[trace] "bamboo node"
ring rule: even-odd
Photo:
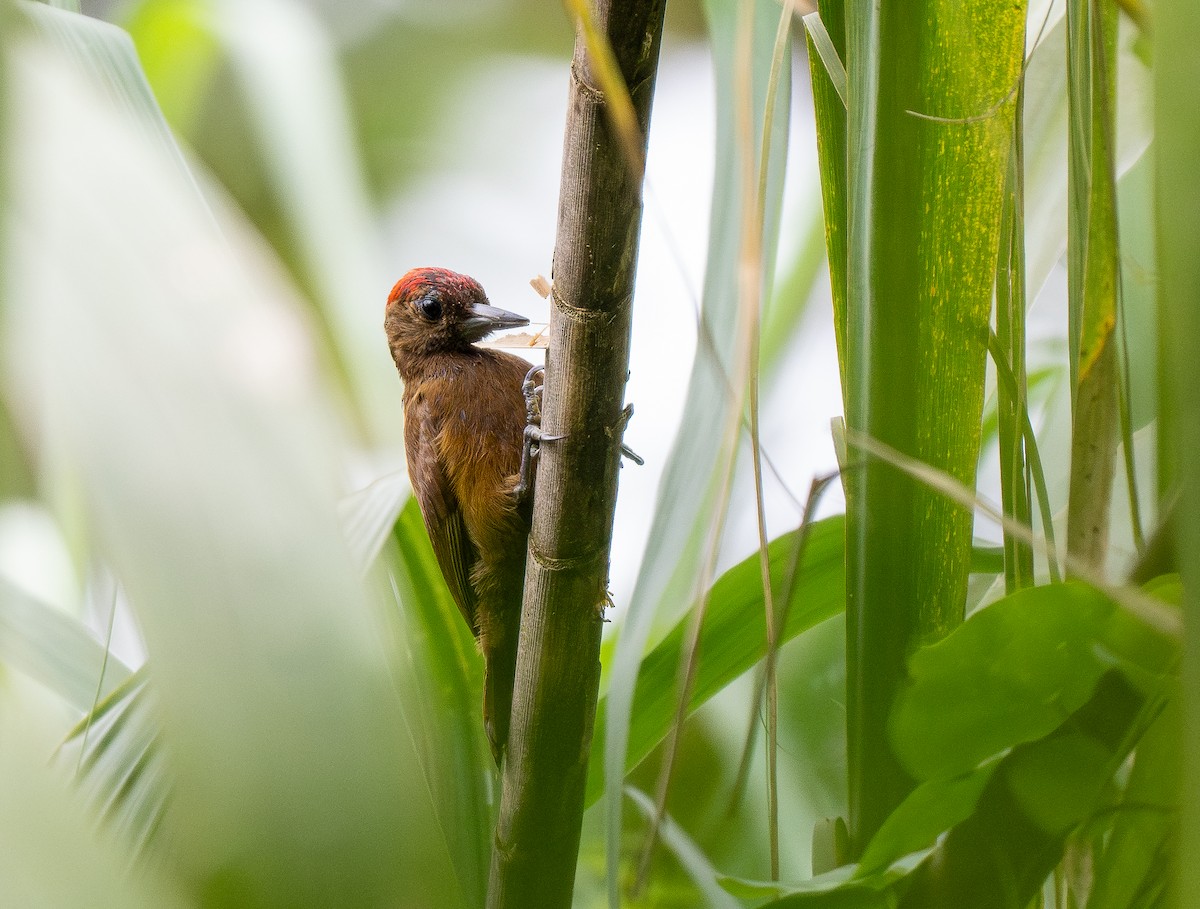
[[[604,320],[610,322],[626,311],[632,307],[632,292],[628,293],[617,299],[611,308],[600,309],[580,307],[566,301],[559,292],[557,285],[552,285],[550,292],[550,297],[554,304],[556,312],[573,321],[583,323]]]
[[[531,543],[529,550],[529,554],[538,565],[545,570],[555,572],[592,570],[596,565],[607,562],[607,554],[603,549],[595,550],[578,556],[568,557],[558,557],[549,555],[541,551]]]
[[[598,106],[604,105],[606,101],[604,93],[601,89],[593,85],[587,78],[578,58],[571,62],[570,72],[572,80],[577,87],[580,94],[592,103]]]

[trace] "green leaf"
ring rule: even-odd
[[[101,668],[105,661],[105,650],[81,623],[58,610],[37,601],[0,577],[0,662],[27,674],[54,692],[79,713],[91,711],[96,696],[105,697],[129,677],[131,671],[112,655],[108,656],[103,685],[99,687]]]
[[[1119,429],[1118,401],[1119,377],[1115,335],[1118,285],[1115,125],[1118,8],[1113,4],[1095,4],[1088,0],[1073,0],[1067,4],[1070,129],[1069,136],[1070,186],[1068,262],[1069,321],[1069,354],[1073,387],[1071,462],[1067,525],[1067,546],[1069,554],[1100,566],[1108,545],[1109,512]]]
[[[242,900],[277,906],[384,903],[404,898],[453,907],[463,900],[379,640],[377,604],[367,598],[337,524],[336,491],[343,440],[321,394],[313,346],[293,298],[250,243],[233,248],[215,224],[243,231],[224,211],[207,211],[171,156],[145,136],[140,120],[116,108],[45,47],[27,44],[15,50],[9,145],[14,177],[9,231],[6,347],[11,377],[7,390],[34,434],[37,456],[68,466],[82,493],[93,541],[106,553],[136,612],[154,671],[155,702],[174,786],[162,827],[174,861],[215,906]]]
[[[1021,742],[1035,740],[1051,732],[1090,698],[1097,682],[1116,662],[1131,675],[1157,680],[1169,670],[1176,651],[1169,641],[1149,631],[1103,594],[1081,584],[1071,583],[1022,590],[978,611],[950,636],[915,653],[909,662],[909,683],[899,698],[891,720],[892,743],[908,772],[920,780],[942,779],[965,774],[990,757]]]
[[[1196,377],[1196,354],[1200,347],[1200,262],[1195,242],[1200,233],[1200,55],[1196,54],[1195,38],[1200,32],[1200,5],[1188,0],[1160,0],[1154,5],[1155,109],[1155,201],[1159,272],[1160,342],[1165,368],[1160,373],[1159,431],[1163,437],[1158,467],[1161,493],[1164,497],[1179,489],[1178,511],[1173,520],[1183,583],[1185,623],[1190,630],[1200,627],[1200,384]],[[1174,887],[1178,894],[1200,894],[1200,777],[1196,770],[1200,752],[1200,660],[1197,635],[1189,634],[1184,648],[1182,674],[1181,810]]]
[[[162,753],[160,734],[161,718],[154,705],[146,668],[141,667],[72,729],[59,751],[59,759],[65,765],[76,769],[77,779],[92,806],[138,853],[148,848],[162,821],[173,783],[169,760]]]
[[[430,544],[416,500],[410,496],[399,516],[383,559],[398,620],[397,643],[404,653],[395,660],[404,668],[400,686],[422,762],[422,769],[434,801],[443,834],[449,842],[464,892],[471,895],[470,904],[482,904],[486,895],[497,787],[494,766],[482,723],[482,662],[473,638],[446,585]]]
[[[1177,854],[1177,818],[1181,764],[1180,759],[1180,721],[1178,697],[1173,697],[1139,742],[1129,780],[1115,809],[1111,831],[1095,864],[1095,876],[1086,909],[1114,909],[1142,905],[1137,900],[1147,894],[1160,894],[1168,887],[1170,856]]]
[[[84,906],[100,909],[180,909],[192,905],[157,867],[130,863],[126,845],[96,828],[93,818],[83,810],[67,779],[46,765],[45,757],[33,744],[39,737],[35,724],[6,706],[0,710],[0,720],[6,732],[0,747],[0,875],[4,903],[24,909],[57,909]]]
[[[922,852],[884,871],[859,875],[858,865],[846,865],[798,883],[757,882],[724,877],[721,882],[724,888],[746,900],[771,900],[759,905],[760,909],[850,909],[883,909],[895,906],[897,901],[897,886],[926,853]]]
[[[411,489],[407,475],[398,470],[341,499],[338,506],[345,541],[356,564],[364,573],[372,565],[394,528],[404,505],[411,497]]]
[[[846,359],[847,238],[847,155],[846,140],[847,120],[845,71],[839,51],[844,55],[845,37],[842,4],[822,3],[820,13],[811,13],[804,17],[808,48],[816,125],[827,255],[830,271],[832,300],[836,341],[839,354],[839,372],[844,403],[847,386],[845,373]],[[836,19],[832,26],[826,24],[821,15]],[[830,26],[838,38],[830,34]]]
[[[767,650],[759,559],[757,553],[727,571],[713,586],[700,636],[699,657],[689,710],[689,714],[764,657]],[[839,612],[844,605],[843,520],[839,515],[814,524],[810,529],[803,562],[799,567],[795,589],[780,638],[781,644]],[[675,682],[690,617],[683,617],[672,632],[642,660],[638,672],[624,773],[636,766],[665,737],[673,721],[677,704]],[[585,802],[589,806],[599,798],[605,783],[606,764],[598,758],[604,753],[607,728],[604,696],[597,712]],[[782,590],[798,531],[777,538],[769,547],[774,588]]]
[[[397,379],[383,346],[380,322],[387,289],[398,275],[389,275],[379,246],[334,49],[318,18],[304,6],[277,0],[231,3],[207,1],[141,5],[129,21],[135,42],[155,62],[169,56],[171,68],[156,65],[150,74],[168,79],[154,88],[163,91],[175,125],[237,199],[271,243],[315,308],[322,343],[361,428],[371,441],[399,442]],[[222,93],[221,122],[213,123],[212,93]]]
[[[701,849],[669,815],[663,818],[658,829],[662,841],[684,868],[704,898],[705,904],[712,909],[738,909],[740,903],[731,897],[730,893],[719,885],[717,872]],[[648,821],[652,820],[656,813],[655,804],[645,793],[629,787],[626,794]]]
[[[904,909],[970,905],[976,909],[1023,909],[1038,894],[1046,878],[1063,857],[1067,836],[1073,829],[1095,817],[1108,801],[1112,778],[1126,758],[1139,729],[1154,708],[1115,671],[1104,675],[1090,699],[1047,737],[1018,745],[1001,759],[971,815],[952,828],[909,876],[900,905]]]
[[[884,869],[905,856],[931,847],[939,835],[965,818],[971,813],[997,766],[997,761],[991,760],[963,776],[928,781],[918,786],[885,821],[863,852],[858,874]]]

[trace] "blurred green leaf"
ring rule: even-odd
[[[856,876],[858,865],[846,865],[801,882],[784,884],[723,878],[721,882],[723,887],[744,900],[769,900],[758,903],[759,909],[873,909],[885,909],[896,905],[895,885],[902,880],[919,856],[914,856],[912,861],[885,871]]]
[[[153,61],[172,60],[171,67],[156,66],[149,74],[167,79],[154,87],[163,93],[173,122],[272,244],[315,307],[323,347],[347,391],[350,408],[370,441],[398,442],[401,424],[397,417],[396,378],[384,350],[380,323],[387,290],[396,277],[386,269],[361,171],[361,163],[332,46],[318,19],[304,5],[280,0],[245,0],[236,4],[209,0],[147,0],[133,8],[129,23],[136,44]]]
[[[406,671],[398,681],[442,830],[450,845],[468,905],[482,905],[486,892],[498,790],[491,753],[482,724],[482,663],[473,637],[448,590],[429,541],[416,499],[407,497],[382,558],[398,617],[398,641],[403,650],[402,662]]]
[[[1176,531],[1177,555],[1185,591],[1183,602],[1185,623],[1190,630],[1200,627],[1200,384],[1196,376],[1196,356],[1200,346],[1200,261],[1195,242],[1200,235],[1200,59],[1195,42],[1200,30],[1200,5],[1190,0],[1159,0],[1154,4],[1155,224],[1159,272],[1159,341],[1164,360],[1160,374],[1158,427],[1163,439],[1158,466],[1160,493],[1165,499],[1179,491],[1178,509],[1172,520]],[[1200,722],[1200,636],[1190,632],[1184,646],[1181,689],[1181,740],[1180,842],[1172,884],[1177,894],[1200,894]]]
[[[355,562],[363,573],[372,565],[394,528],[404,505],[411,498],[411,488],[406,472],[398,471],[380,478],[369,485],[343,498],[338,506],[344,538]]]
[[[0,711],[0,724],[7,731],[0,744],[0,895],[5,905],[25,909],[60,909],[85,906],[96,909],[181,909],[198,904],[183,897],[159,868],[130,864],[125,844],[96,829],[92,818],[83,811],[63,776],[46,765],[44,753],[39,755],[31,743],[39,737],[29,718],[16,715],[7,707]]]
[[[76,769],[77,780],[96,811],[138,854],[151,847],[171,794],[172,784],[169,759],[162,753],[160,737],[161,718],[154,706],[146,670],[142,667],[92,709],[71,731],[60,749],[58,757],[62,764]]]
[[[845,51],[844,3],[825,0],[818,13],[810,13],[804,17],[817,133],[818,163],[820,172],[827,255],[830,270],[831,292],[843,403],[846,395],[846,377],[847,217],[846,74],[843,62]]]
[[[1157,327],[1158,318],[1156,300],[1158,278],[1156,262],[1153,209],[1153,154],[1147,153],[1117,181],[1117,199],[1120,230],[1120,300],[1122,324],[1119,329],[1123,355],[1129,367],[1128,381],[1131,393],[1129,404],[1131,429],[1136,432],[1150,423],[1157,415],[1157,376],[1158,372]]]
[[[909,662],[910,682],[899,698],[890,722],[893,746],[909,772],[920,780],[943,779],[968,773],[983,761],[1014,745],[1047,735],[1090,698],[1098,680],[1116,663],[1132,676],[1157,680],[1169,670],[1177,652],[1172,644],[1136,621],[1102,593],[1078,583],[1069,583],[1021,590],[977,612],[948,637],[915,653]]]
[[[103,682],[100,687],[101,666],[105,664],[105,649],[79,621],[54,608],[37,601],[4,579],[0,577],[0,662],[27,674],[54,692],[75,710],[81,712],[90,711],[97,696],[106,697],[130,676],[130,670],[112,655],[108,656]]]
[[[718,874],[700,848],[668,814],[662,818],[658,831],[663,843],[681,864],[705,900],[705,905],[713,909],[737,909],[741,904],[717,883]],[[654,819],[656,810],[653,800],[639,790],[628,788],[626,794],[648,821]]]
[[[1088,0],[1069,0],[1067,7],[1069,130],[1068,278],[1069,348],[1073,393],[1070,479],[1067,522],[1067,552],[1091,564],[1101,565],[1108,545],[1110,506],[1120,424],[1118,402],[1120,383],[1116,346],[1118,276],[1115,127],[1118,8],[1113,4],[1095,4]]]
[[[35,435],[39,452],[53,451],[77,472],[96,545],[106,553],[134,606],[154,669],[155,696],[174,787],[163,824],[173,863],[203,891],[207,905],[360,905],[399,899],[453,906],[463,901],[379,642],[377,605],[367,599],[337,525],[335,488],[341,439],[321,393],[310,340],[293,300],[251,241],[232,249],[170,156],[146,141],[137,122],[88,87],[47,48],[30,44],[16,49],[10,145],[15,178],[10,224],[7,356],[12,364],[9,393]],[[236,220],[220,210],[220,223],[247,240]]]
[[[1081,824],[1095,817],[1109,801],[1112,777],[1120,767],[1153,707],[1115,671],[1104,674],[1088,701],[1048,736],[1018,745],[999,762],[971,815],[953,827],[909,876],[900,903],[901,909],[970,905],[976,909],[1023,909],[1038,895],[1047,876],[1063,858],[1067,835]]]
[[[103,21],[31,0],[20,0],[18,8],[33,29],[76,68],[80,76],[130,118],[141,137],[179,165],[181,172],[188,173],[182,157],[141,68],[138,55],[128,33]]]
[[[200,113],[204,94],[220,60],[218,43],[213,33],[208,0],[152,0],[130,4],[125,11],[124,25],[137,45],[142,68],[168,121],[185,135],[189,135]]]

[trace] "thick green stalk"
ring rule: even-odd
[[[600,671],[599,654],[621,441],[626,415],[621,411],[628,368],[631,310],[641,216],[641,171],[609,116],[612,99],[581,27],[573,56],[563,164],[542,429],[551,440],[542,444],[533,511],[511,733],[493,854],[488,900],[489,907],[568,907],[571,901]],[[591,21],[608,42],[635,109],[643,160],[661,36],[665,0],[600,0],[592,6]]]
[[[1170,444],[1174,449],[1173,460],[1181,494],[1174,518],[1180,569],[1183,576],[1186,634],[1183,665],[1183,770],[1179,854],[1175,864],[1178,907],[1195,907],[1200,889],[1200,633],[1200,466],[1200,386],[1195,373],[1196,352],[1200,349],[1200,56],[1195,49],[1200,30],[1200,5],[1193,0],[1161,0],[1155,6],[1156,176],[1161,348],[1167,356],[1166,385],[1159,401],[1173,403]]]
[[[988,0],[923,0],[914,4],[860,4],[847,9],[848,131],[847,319],[844,364],[847,428],[856,436],[869,436],[973,486],[979,446],[985,359],[1005,175],[1011,142],[1015,92],[1023,58],[1024,3],[997,4]],[[912,786],[893,752],[887,729],[891,703],[905,675],[905,658],[918,645],[940,637],[962,619],[973,525],[970,511],[882,463],[851,450],[848,478],[847,577],[848,717],[850,828],[856,850],[861,848]]]

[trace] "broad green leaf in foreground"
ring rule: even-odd
[[[318,17],[303,4],[274,0],[172,0],[135,4],[128,23],[138,47],[152,62],[150,71],[175,126],[224,183],[269,240],[313,305],[323,344],[368,439],[397,442],[401,422],[396,416],[394,372],[382,346],[380,324],[389,277],[373,223],[334,48]]]
[[[1047,735],[1088,700],[1101,676],[1115,665],[1123,667],[1135,684],[1152,683],[1169,671],[1178,652],[1169,640],[1148,629],[1099,591],[1076,582],[1021,590],[977,612],[950,636],[915,653],[909,663],[910,682],[899,698],[891,720],[892,743],[908,771],[918,779],[946,778],[969,772],[986,759],[1014,745]]]
[[[409,496],[380,560],[387,574],[388,594],[395,603],[398,639],[403,652],[395,661],[404,667],[397,677],[437,813],[456,861],[456,869],[469,902],[483,903],[486,890],[497,796],[492,759],[482,725],[482,661],[472,636],[447,588],[431,546],[415,499]]]

